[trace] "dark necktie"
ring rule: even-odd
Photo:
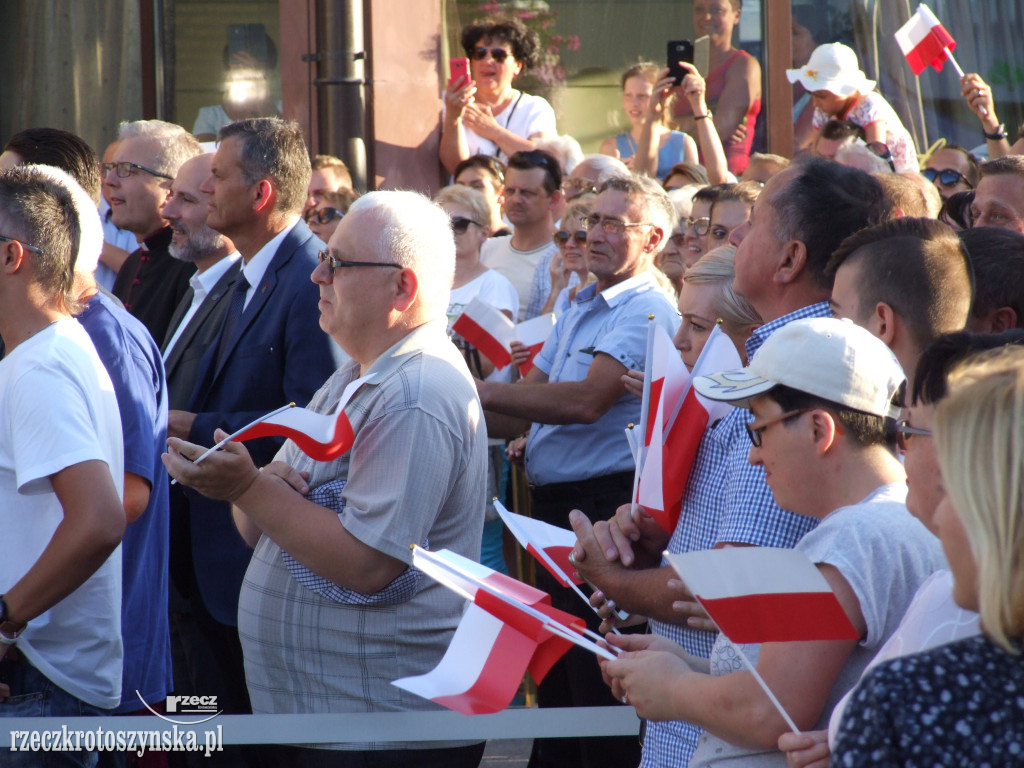
[[[239,324],[244,310],[246,294],[249,288],[249,284],[243,272],[239,274],[230,301],[220,339],[216,364],[216,368],[220,368],[228,347],[228,341],[233,335]]]

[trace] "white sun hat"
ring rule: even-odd
[[[785,70],[790,83],[800,82],[808,92],[828,91],[842,97],[847,97],[857,93],[865,94],[874,90],[876,82],[867,78],[861,69],[855,52],[849,47],[840,43],[828,43],[817,47],[804,67]]]
[[[710,399],[744,405],[752,398],[765,393],[780,385],[859,411],[883,417],[898,418],[900,409],[892,405],[892,399],[906,378],[890,349],[870,332],[848,320],[833,318],[811,318],[791,322],[772,334],[764,343],[746,368],[694,378],[693,385],[698,393]]]

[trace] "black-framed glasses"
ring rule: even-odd
[[[128,161],[123,161],[115,163],[101,163],[101,170],[104,177],[108,175],[111,170],[116,170],[117,178],[127,178],[134,174],[134,170],[140,170],[155,177],[173,181],[174,177],[162,173],[147,167]]]
[[[307,224],[315,219],[320,225],[325,225],[337,218],[339,220],[344,218],[345,213],[336,208],[332,207],[327,207],[320,209],[314,209],[307,212],[306,217]]]
[[[584,178],[566,178],[562,183],[561,188],[568,202],[584,194],[593,193],[597,191],[596,185]]]
[[[867,147],[871,152],[887,162],[892,172],[895,172],[895,166],[891,151],[885,142],[874,141],[867,143]]]
[[[478,222],[468,218],[456,216],[451,218],[451,225],[453,233],[459,235],[465,234],[470,224],[481,226]]]
[[[816,409],[813,408],[804,408],[785,412],[762,422],[757,423],[747,422],[745,426],[748,435],[751,442],[754,447],[760,448],[762,444],[762,433],[769,427],[773,425]]]
[[[609,234],[622,235],[627,228],[654,226],[646,222],[625,222],[621,219],[592,214],[581,219],[580,224],[584,231],[600,228]]]
[[[973,189],[973,185],[968,181],[964,175],[953,169],[948,168],[940,170],[928,168],[921,172],[924,177],[930,182],[935,183],[937,178],[944,186],[953,186],[962,181],[970,188]]]
[[[510,52],[502,48],[487,48],[482,46],[478,46],[472,51],[471,58],[476,61],[480,61],[485,60],[489,52],[496,63],[500,64],[505,62],[507,58],[511,55]]]
[[[932,436],[932,431],[925,429],[911,426],[908,419],[902,419],[897,422],[895,428],[898,448],[902,451],[905,452],[909,443],[913,437],[917,436],[928,437]]]
[[[351,267],[380,267],[397,268],[401,269],[402,265],[396,263],[386,262],[348,261],[331,256],[327,250],[321,250],[317,253],[320,264],[326,264],[332,275],[339,269]]]
[[[577,245],[584,246],[587,239],[587,232],[584,230],[578,230],[571,233],[564,230],[559,230],[553,234],[552,238],[554,243],[561,248],[565,248],[571,239],[575,241]]]
[[[684,220],[685,230],[693,229],[696,235],[702,237],[708,234],[710,227],[710,217],[701,217],[697,218],[689,217]]]
[[[0,241],[9,242],[16,242],[20,244],[22,248],[31,252],[41,255],[45,255],[43,250],[35,246],[27,244],[20,240],[8,236],[0,235]]]

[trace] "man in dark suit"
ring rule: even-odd
[[[310,281],[322,244],[300,218],[310,175],[310,161],[298,126],[278,119],[264,118],[238,121],[221,129],[219,147],[213,158],[210,175],[199,188],[209,195],[207,225],[231,239],[242,256],[242,269],[228,297],[224,323],[199,362],[189,410],[170,410],[168,434],[203,445],[212,446],[217,427],[231,433],[271,410],[293,401],[302,407],[340,364],[341,351],[319,327],[318,288]],[[179,572],[184,558],[193,584],[187,585],[197,625],[212,648],[226,686],[225,699],[217,703],[226,711],[249,711],[237,626],[238,595],[251,552],[235,529],[228,504],[188,491],[190,546],[174,554]],[[283,441],[269,438],[247,444],[258,466],[268,463]]]

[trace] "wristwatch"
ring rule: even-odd
[[[982,133],[987,140],[999,141],[1007,138],[1006,128],[1004,123],[1000,123],[994,133]]]
[[[27,626],[29,622],[17,622],[10,619],[8,615],[7,605],[3,595],[0,595],[0,643],[11,644],[17,639]]]

